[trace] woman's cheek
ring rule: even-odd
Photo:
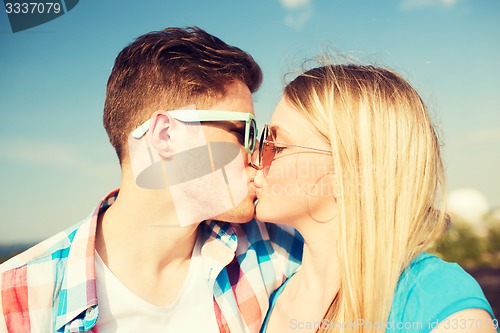
[[[277,172],[277,169],[272,170],[270,169],[266,177],[264,186],[261,189],[258,198],[258,202],[256,206],[256,215],[259,220],[269,222],[274,222],[285,223],[301,212],[303,209],[301,202],[301,197],[303,194],[299,186],[295,177],[288,177],[282,172]]]

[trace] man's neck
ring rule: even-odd
[[[160,197],[140,191],[129,190],[125,187],[120,192],[115,202],[98,220],[96,240],[96,249],[103,261],[122,283],[144,300],[156,305],[164,306],[173,302],[179,291],[187,274],[192,253],[196,241],[197,231],[197,224],[186,227],[172,226],[177,219],[175,208],[168,197]],[[168,281],[168,288],[164,281]]]

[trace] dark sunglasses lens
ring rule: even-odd
[[[259,151],[258,162],[261,167],[262,165],[263,156],[264,146],[265,146],[264,142],[267,136],[268,129],[267,125],[266,125],[261,135],[259,143]]]
[[[250,125],[248,139],[247,146],[251,153],[252,152],[253,152],[255,148],[255,146],[257,131],[256,122],[253,120],[251,120]]]

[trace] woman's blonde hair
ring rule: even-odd
[[[341,264],[341,287],[325,316],[319,331],[332,331],[339,328],[343,331],[367,332],[376,330],[369,324],[376,325],[387,321],[399,277],[403,270],[418,254],[432,246],[447,228],[447,221],[444,211],[444,175],[439,142],[425,106],[417,92],[400,76],[392,71],[371,66],[345,65],[330,65],[312,69],[296,77],[285,89],[285,98],[300,112],[305,115],[331,146],[337,180],[337,197],[339,230],[338,253]]]

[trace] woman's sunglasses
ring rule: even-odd
[[[293,144],[284,143],[275,141],[273,132],[270,128],[269,124],[266,124],[262,133],[260,140],[258,159],[257,164],[253,163],[253,161],[251,165],[258,170],[262,170],[265,177],[275,157],[276,153],[280,151],[285,147],[295,147],[300,148],[331,154],[331,151],[310,147]]]

